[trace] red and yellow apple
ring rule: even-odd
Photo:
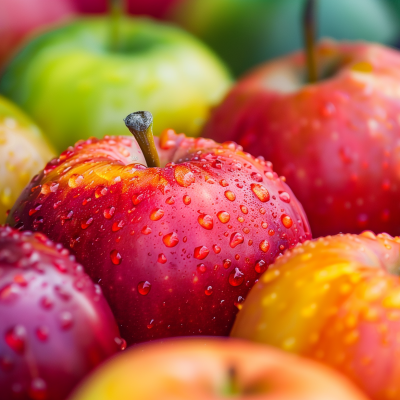
[[[4,223],[6,219],[6,213],[12,206],[24,188],[35,173],[42,168],[55,155],[54,151],[44,138],[39,129],[21,110],[7,100],[0,96],[0,202],[0,224]]]
[[[386,234],[375,235],[371,232],[365,232],[360,235],[338,235],[307,242],[284,254],[261,278],[251,291],[237,317],[231,335],[274,346],[324,363],[336,369],[347,376],[373,400],[399,399],[400,394],[400,281],[399,277],[400,253],[400,238],[393,238]]]
[[[393,235],[400,234],[400,211],[398,198],[400,193],[400,52],[379,45],[363,43],[340,43],[326,40],[318,46],[317,53],[320,80],[313,84],[307,83],[304,53],[297,53],[264,65],[240,80],[213,114],[202,135],[220,141],[235,140],[249,152],[262,155],[273,163],[275,170],[286,177],[292,189],[303,205],[308,216],[314,237],[340,233],[358,233],[367,228],[377,232],[387,232]]]
[[[163,337],[187,335],[229,335],[238,306],[255,282],[277,255],[312,237],[301,205],[285,182],[272,169],[270,163],[244,152],[233,142],[218,144],[211,140],[188,138],[168,128],[156,141],[161,167],[147,168],[144,156],[133,137],[109,137],[78,142],[52,161],[26,188],[10,213],[8,223],[20,229],[40,231],[71,249],[93,280],[101,286],[118,322],[122,335],[130,344]],[[129,115],[127,120],[144,117],[150,113],[140,112]]]
[[[94,284],[84,272],[83,267],[75,262],[73,256],[59,244],[54,244],[41,233],[19,232],[10,228],[0,227],[0,396],[2,400],[63,400],[83,377],[103,360],[117,352],[125,343],[120,337],[115,320],[99,286]]]
[[[75,391],[70,400],[113,400],[117,399],[156,400],[173,399],[214,400],[232,398],[238,399],[285,400],[367,400],[345,378],[321,365],[267,347],[231,339],[208,339],[186,339],[174,340],[137,346],[113,358],[98,369]]]

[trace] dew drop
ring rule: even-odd
[[[226,198],[230,201],[234,201],[236,199],[236,195],[231,191],[228,190],[227,192],[226,190],[224,194]]]
[[[111,219],[113,216],[115,212],[115,207],[109,207],[104,210],[103,214],[106,219]]]
[[[288,229],[293,225],[293,221],[292,221],[291,217],[285,214],[284,213],[281,217],[282,224],[286,227],[284,228],[288,228]]]
[[[108,190],[108,188],[103,185],[99,185],[95,190],[95,197],[98,198],[99,198],[107,194]]]
[[[261,260],[257,261],[254,267],[256,272],[260,274],[266,271],[267,270],[267,266],[265,261],[264,260]]]
[[[237,218],[238,222],[243,223],[245,221],[243,217],[241,216],[240,216]]]
[[[114,265],[118,265],[121,264],[122,258],[119,252],[115,249],[111,251],[110,256],[111,260]]]
[[[47,327],[43,326],[41,326],[36,329],[36,334],[37,338],[41,341],[45,341],[47,340],[49,335],[49,331]]]
[[[197,265],[197,270],[201,273],[205,273],[206,271],[206,266],[202,263]]]
[[[215,254],[219,254],[221,251],[221,247],[220,247],[217,245],[213,245],[213,252],[214,250]]]
[[[42,379],[37,377],[32,380],[32,381],[29,388],[29,398],[33,400],[46,400],[47,398],[47,387],[46,382]]]
[[[73,323],[73,318],[71,313],[67,311],[65,311],[61,313],[60,318],[60,322],[62,329],[66,330],[72,327]]]
[[[209,296],[213,293],[213,289],[212,286],[207,286],[205,289],[205,293],[208,297]]]
[[[226,258],[223,262],[223,267],[226,269],[228,269],[232,264],[231,260],[227,259]]]
[[[151,233],[152,231],[150,227],[146,225],[146,226],[143,227],[141,231],[142,234],[147,235]]]
[[[40,303],[43,308],[48,310],[52,308],[54,303],[52,299],[46,296],[43,296],[41,299]]]
[[[143,295],[143,296],[147,295],[150,291],[151,287],[151,283],[147,281],[141,281],[138,285],[138,290],[139,294]]]
[[[251,179],[257,182],[262,182],[263,180],[262,176],[258,173],[257,172],[253,172],[252,174],[251,172]]]
[[[83,182],[84,178],[82,175],[76,174],[72,174],[74,175],[71,175],[68,181],[68,184],[70,188],[75,188],[77,187]]]
[[[188,167],[183,165],[179,165],[175,167],[175,169],[174,173],[176,181],[179,185],[183,187],[187,187],[191,185],[191,184],[195,182],[195,178],[194,175]]]
[[[287,203],[290,203],[291,199],[289,194],[288,193],[283,191],[284,192],[279,192],[279,198],[283,201]]]
[[[194,251],[194,257],[197,259],[202,260],[206,258],[208,256],[209,252],[208,248],[204,246],[198,246],[200,247],[196,247]]]
[[[199,214],[198,220],[199,224],[204,228],[208,230],[212,230],[213,228],[213,220],[212,216],[205,214],[201,214],[200,216]]]
[[[165,246],[169,247],[173,247],[177,245],[179,241],[178,235],[174,232],[171,232],[163,237],[163,239],[162,239]]]
[[[151,319],[149,323],[147,324],[147,328],[150,329],[154,326],[154,321],[155,323],[154,319]]]
[[[150,215],[150,219],[153,221],[157,221],[161,219],[164,215],[164,211],[163,210],[158,208],[153,210]]]
[[[242,234],[238,232],[233,232],[230,238],[230,246],[231,248],[235,248],[238,245],[243,243],[244,242],[244,238]]]
[[[251,185],[251,189],[255,195],[261,202],[265,202],[269,201],[270,197],[268,190],[263,186],[259,184],[256,184],[252,183]]]
[[[188,195],[184,195],[183,198],[183,202],[185,205],[189,205],[191,203],[191,199]]]
[[[29,210],[29,216],[31,216],[35,213],[41,209],[42,205],[40,204],[36,206],[36,207]]]
[[[175,203],[174,197],[172,196],[168,198],[167,198],[165,202],[167,204],[171,205]]]
[[[238,298],[234,303],[234,305],[239,309],[237,310],[241,310],[243,307],[244,298],[242,296],[238,296]]]
[[[5,335],[5,340],[8,346],[17,353],[19,354],[23,354],[25,350],[26,344],[26,339],[27,333],[25,327],[21,325],[16,325],[16,326],[8,330]]]
[[[247,234],[250,232],[250,229],[246,227],[244,229],[243,227],[243,231],[246,235]]]
[[[157,258],[158,263],[164,264],[168,261],[167,260],[166,256],[162,253],[161,252],[158,256],[158,260]]]
[[[219,180],[221,181],[219,182],[222,187],[227,187],[229,185],[225,179],[221,179],[223,180]]]
[[[262,226],[263,229],[266,229],[268,227],[268,223],[266,222],[262,222],[261,226]]]
[[[119,231],[121,229],[125,226],[125,222],[122,220],[118,221],[117,221],[113,223],[112,227],[112,231],[115,232]]]
[[[244,280],[244,274],[236,267],[230,274],[228,279],[231,286],[238,286],[242,284]]]
[[[264,240],[260,242],[259,247],[261,251],[266,252],[268,251],[270,247],[270,243],[266,240]]]
[[[248,214],[248,208],[246,206],[242,205],[241,204],[240,208],[242,212],[242,213],[247,214]]]
[[[81,222],[81,228],[85,230],[86,229],[92,224],[93,220],[92,216],[91,218],[87,219],[85,222]]]
[[[127,345],[126,341],[125,340],[125,339],[119,337],[115,337],[115,339],[114,340],[118,348],[118,349],[122,351],[126,349]]]
[[[219,211],[221,212],[218,212],[217,216],[220,221],[221,222],[225,224],[225,223],[229,222],[230,218],[230,214],[228,212],[224,211]]]
[[[144,197],[143,193],[138,193],[140,194],[134,194],[131,199],[132,199],[133,206],[134,204],[135,206],[139,204],[144,198]]]

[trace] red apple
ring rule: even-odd
[[[326,40],[317,47],[317,59],[320,65],[320,81],[314,84],[307,84],[305,80],[306,70],[304,53],[297,53],[261,66],[238,82],[220,106],[216,109],[202,135],[221,141],[229,139],[237,141],[246,151],[259,153],[272,162],[276,171],[285,176],[294,192],[304,206],[315,237],[340,232],[358,233],[367,227],[378,232],[386,231],[392,234],[400,234],[400,211],[398,199],[400,188],[400,56],[397,51],[379,45],[363,43],[340,43]]]
[[[102,361],[116,352],[124,342],[119,336],[118,329],[110,309],[104,298],[98,285],[94,285],[90,279],[83,271],[83,267],[75,262],[73,256],[59,244],[55,245],[41,233],[19,232],[10,228],[0,227],[0,396],[2,400],[62,400],[85,375]]]
[[[20,44],[30,35],[40,29],[51,24],[62,21],[73,15],[77,8],[72,4],[71,0],[58,0],[54,1],[42,0],[1,0],[0,5],[0,66],[15,52]]]
[[[231,335],[275,346],[324,363],[346,375],[373,400],[387,400],[400,398],[400,281],[399,277],[400,253],[400,238],[393,238],[386,234],[376,236],[369,231],[359,235],[339,235],[305,243],[293,250],[285,253],[262,277],[249,294],[235,322]]]
[[[31,229],[43,232],[71,249],[93,280],[101,286],[119,323],[122,335],[130,344],[158,338],[183,335],[228,335],[238,307],[254,283],[278,254],[311,237],[307,219],[300,204],[288,186],[273,172],[269,163],[245,153],[233,141],[220,145],[211,140],[189,138],[168,129],[156,141],[161,167],[146,168],[136,141],[131,137],[107,137],[79,142],[50,163],[27,187],[11,211],[7,222],[21,229]],[[130,115],[126,120],[131,130],[138,129],[151,136],[151,113],[139,112]]]
[[[367,400],[364,396],[353,387],[341,376],[318,364],[267,347],[231,339],[191,339],[169,340],[163,343],[155,343],[137,346],[114,358],[95,371],[77,390],[70,400],[106,400],[125,399],[148,400],[175,399],[215,400],[232,398],[236,399],[287,400]]]

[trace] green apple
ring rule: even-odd
[[[47,143],[43,137],[38,127],[18,108],[7,100],[0,96],[0,202],[0,224],[4,223],[6,219],[6,211],[10,209],[22,191],[34,174],[42,169],[45,165],[54,155],[54,151]]]
[[[171,18],[203,40],[215,50],[228,64],[235,74],[241,74],[249,68],[265,60],[279,56],[298,49],[302,47],[302,38],[301,17],[304,4],[304,0],[181,0],[172,12]],[[319,36],[340,39],[376,41],[388,44],[394,43],[400,30],[400,25],[397,18],[392,11],[391,5],[380,0],[319,0]]]
[[[162,128],[171,126],[192,136],[198,135],[203,123],[207,119],[210,108],[219,102],[231,84],[231,78],[225,67],[211,51],[194,37],[179,28],[142,18],[121,18],[119,22],[119,37],[117,46],[111,44],[112,32],[110,19],[106,17],[81,19],[37,37],[26,46],[9,65],[0,82],[0,91],[12,99],[31,115],[50,136],[51,140],[60,151],[77,141],[91,136],[102,137],[107,134],[118,135],[129,134],[120,121],[134,109],[151,110],[157,123],[154,129],[155,134],[160,134]]]

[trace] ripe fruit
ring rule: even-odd
[[[0,224],[4,223],[6,218],[6,211],[10,209],[23,189],[28,183],[36,171],[42,168],[54,155],[54,151],[47,143],[42,136],[39,130],[30,119],[23,114],[16,106],[0,96],[0,202]]]
[[[123,336],[130,344],[163,337],[186,335],[228,335],[238,307],[254,283],[278,254],[312,237],[302,208],[290,189],[272,170],[269,163],[245,153],[232,141],[220,145],[211,140],[188,138],[169,129],[156,141],[161,167],[146,168],[136,141],[131,137],[109,137],[79,142],[48,165],[25,190],[10,213],[8,222],[18,228],[42,231],[71,249],[93,280],[101,286],[118,322]],[[128,116],[126,123],[135,134],[151,135],[151,113],[139,112]],[[157,160],[151,160],[146,152],[147,165],[157,165]],[[29,216],[39,206],[41,211]]]
[[[12,99],[31,115],[48,134],[52,142],[61,151],[78,140],[93,136],[102,137],[107,134],[126,134],[126,130],[119,121],[133,109],[151,108],[157,120],[156,134],[160,133],[163,127],[172,126],[191,135],[197,135],[209,113],[210,107],[218,103],[230,85],[230,78],[225,68],[210,50],[197,40],[178,28],[150,20],[125,18],[115,23],[120,28],[112,36],[108,17],[82,19],[38,37],[27,45],[9,65],[0,81],[0,91]]]
[[[193,34],[200,38],[219,54],[236,75],[240,75],[252,67],[275,57],[284,55],[302,47],[302,43],[300,17],[306,0],[182,0],[177,2],[175,8],[171,13],[171,18]],[[395,43],[400,32],[398,17],[393,13],[392,6],[380,0],[320,0],[318,10],[320,25],[319,29],[321,37],[329,37],[337,39],[356,40],[363,40],[391,44]]]
[[[148,400],[171,399],[221,399],[234,398],[239,400],[253,398],[261,399],[310,400],[367,400],[342,377],[315,363],[277,351],[271,348],[237,340],[207,339],[181,339],[138,346],[125,352],[106,363],[85,381],[72,396],[71,400],[103,400],[126,399]]]
[[[232,336],[248,339],[278,347],[319,361],[329,365],[347,376],[374,400],[386,400],[400,398],[400,344],[399,340],[400,318],[400,281],[398,275],[400,260],[400,238],[393,238],[386,234],[376,236],[370,232],[365,232],[360,235],[340,235],[307,242],[293,250],[285,253],[263,276],[249,294],[243,307],[239,313],[232,331]]]
[[[235,140],[249,152],[257,151],[272,162],[276,171],[285,176],[294,192],[304,206],[315,237],[342,232],[358,233],[367,227],[378,232],[400,233],[400,218],[398,198],[400,187],[400,156],[399,148],[400,120],[400,102],[397,94],[400,90],[400,57],[398,52],[378,45],[361,43],[340,43],[325,41],[318,46],[318,58],[321,80],[314,84],[307,84],[302,78],[305,74],[305,61],[302,54],[297,53],[262,66],[240,81],[214,113],[203,134],[218,141]]]
[[[73,257],[59,244],[55,245],[42,234],[22,233],[10,228],[0,227],[0,387],[1,399],[6,400],[18,399],[27,400],[62,400],[85,375],[102,361],[116,352],[123,342],[120,338],[116,323],[99,287],[93,284],[90,279],[83,271],[83,267],[75,262]]]

